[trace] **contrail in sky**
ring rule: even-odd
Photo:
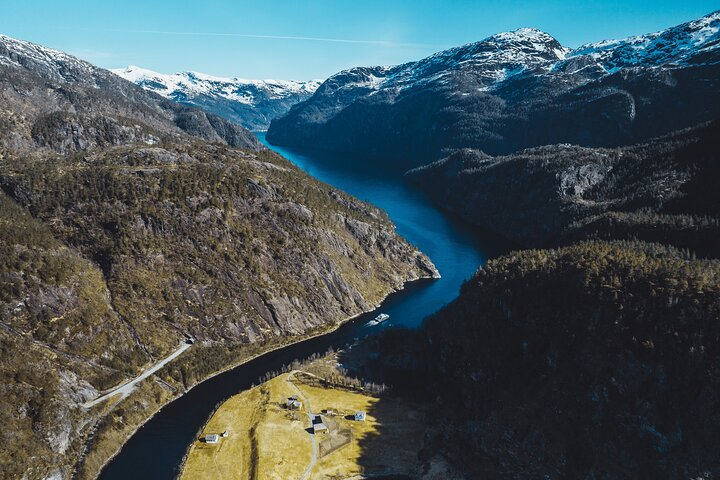
[[[320,37],[300,36],[266,35],[235,33],[195,32],[165,31],[155,30],[120,30],[121,32],[130,33],[138,33],[168,35],[191,36],[233,37],[263,39],[293,40],[323,42],[353,44],[362,44],[383,46],[390,47],[408,47],[431,48],[438,48],[442,46],[428,44],[416,43],[408,43],[380,40],[350,39]]]

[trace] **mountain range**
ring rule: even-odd
[[[421,60],[392,67],[359,67],[341,72],[327,79],[309,99],[293,107],[284,117],[273,120],[266,137],[272,144],[315,148],[391,159],[398,171],[432,162],[452,149],[469,147],[491,154],[506,154],[524,148],[549,144],[569,143],[587,146],[614,146],[634,143],[720,117],[720,11],[703,17],[659,32],[625,39],[592,43],[571,50],[546,33],[528,28],[494,35],[481,41],[446,50]]]
[[[0,107],[0,116],[3,126],[0,138],[0,147],[12,152],[45,149],[66,153],[83,149],[135,142],[150,144],[157,143],[163,138],[185,139],[189,135],[208,141],[223,143],[232,147],[240,147],[258,150],[262,148],[256,137],[247,130],[220,117],[200,110],[186,107],[144,90],[108,71],[94,66],[62,52],[5,36],[0,36],[0,87],[4,103]]]
[[[132,67],[113,73],[55,50],[0,35],[0,417],[0,478],[92,479],[135,429],[168,402],[211,375],[272,348],[335,328],[340,320],[368,310],[409,280],[439,275],[429,258],[398,236],[386,213],[315,179],[262,145],[246,127],[262,129],[273,116],[267,136],[271,143],[357,154],[388,176],[402,172],[444,209],[527,247],[490,261],[462,286],[459,297],[412,331],[390,329],[361,341],[343,356],[369,349],[369,356],[343,363],[398,389],[392,394],[427,403],[434,413],[423,420],[425,456],[439,452],[468,478],[716,478],[720,473],[717,449],[720,426],[720,297],[718,163],[720,100],[720,11],[657,33],[567,48],[546,33],[525,27],[394,67],[356,67],[317,83],[223,79],[195,73],[163,75]],[[169,355],[190,338],[195,342],[186,352],[108,408],[91,402]],[[383,396],[371,408],[382,409]]]
[[[429,259],[398,236],[386,213],[310,177],[287,160],[261,146],[253,133],[216,115],[171,101],[68,54],[0,35],[0,356],[0,479],[93,478],[129,435],[166,403],[210,375],[283,343],[335,328],[341,321],[370,309],[409,280],[438,275]],[[197,340],[191,349],[125,397],[119,394],[110,406],[87,403],[138,374],[176,350],[189,337]]]
[[[130,66],[126,68],[110,70],[114,73],[144,88],[181,104],[195,106],[223,117],[253,131],[267,130],[272,119],[283,115],[294,105],[310,97],[322,82],[315,80],[308,81],[266,80],[249,80],[238,78],[225,78],[212,76],[196,72],[186,72],[171,74],[163,74],[134,66]]]

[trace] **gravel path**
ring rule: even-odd
[[[288,372],[287,381],[294,389],[298,394],[299,398],[301,399],[310,423],[312,429],[314,416],[311,412],[310,404],[305,396],[299,388],[292,382],[292,378],[297,371],[293,371],[289,373]],[[314,433],[311,433],[311,438],[313,449],[312,455],[310,463],[299,480],[307,480],[309,477],[311,472],[314,467],[317,460],[318,448],[317,442]]]

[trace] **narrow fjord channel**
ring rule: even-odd
[[[387,325],[418,326],[424,318],[455,298],[461,285],[487,258],[505,250],[501,243],[441,213],[425,196],[406,185],[401,175],[383,176],[383,172],[364,171],[358,164],[353,168],[341,167],[318,153],[271,147],[316,178],[386,210],[402,236],[417,246],[432,259],[442,275],[442,279],[417,281],[407,285],[405,289],[389,296],[377,311],[362,315],[333,332],[268,353],[199,384],[186,394],[166,406],[134,434],[99,476],[102,480],[128,479],[172,479],[177,475],[180,462],[188,446],[213,409],[215,405],[232,395],[249,387],[268,371],[276,370],[296,359],[304,358],[316,352],[324,352],[331,347],[337,349],[349,345],[355,340]],[[390,315],[390,320],[371,328],[365,325],[381,311]],[[257,135],[264,142],[264,134]]]

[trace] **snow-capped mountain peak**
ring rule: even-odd
[[[231,78],[220,77],[192,71],[169,74],[164,74],[136,66],[130,66],[120,69],[113,69],[112,72],[146,89],[178,102],[201,107],[237,122],[248,128],[257,130],[267,128],[271,119],[286,112],[291,106],[311,96],[321,83],[317,80],[303,81],[279,80],[252,80],[235,77]]]
[[[269,98],[281,98],[301,94],[312,94],[321,82],[317,80],[305,81],[269,80],[250,80],[236,77],[232,78],[220,77],[193,71],[165,74],[135,66],[129,66],[122,69],[112,69],[113,73],[144,87],[170,99],[189,98],[195,95],[204,95],[220,97],[230,100],[252,105]]]
[[[340,91],[351,92],[384,90],[398,92],[424,85],[445,83],[460,72],[466,72],[474,77],[480,85],[480,89],[487,90],[502,81],[525,72],[549,71],[556,62],[564,59],[570,50],[562,45],[552,36],[540,30],[532,28],[521,28],[516,30],[493,35],[477,42],[470,43],[439,52],[421,60],[391,67],[358,67],[343,71],[330,77],[317,93],[322,95],[335,94]]]
[[[471,145],[493,155],[527,147],[551,143],[571,143],[620,144],[665,133],[717,117],[720,111],[718,69],[720,65],[720,12],[658,32],[625,39],[588,44],[571,51],[547,33],[529,27],[493,35],[479,41],[438,52],[426,58],[394,67],[357,67],[331,76],[312,97],[273,122],[266,139],[277,144],[311,147],[313,142],[321,142],[331,150],[364,153],[412,162],[432,159],[446,148],[459,148]]]
[[[589,81],[625,68],[637,66],[650,67],[705,61],[713,62],[714,55],[703,61],[700,54],[720,48],[720,10],[696,20],[658,32],[619,40],[609,40],[587,44],[573,50],[564,46],[548,33],[534,28],[524,28],[496,34],[479,41],[440,51],[424,59],[392,67],[359,67],[343,71],[331,77],[318,91],[319,95],[335,95],[334,108],[340,109],[357,94],[372,95],[382,90],[393,96],[409,89],[446,84],[461,77],[465,83],[468,78],[476,79],[478,91],[490,91],[499,87],[506,81],[528,75],[576,75],[572,83]]]
[[[22,40],[17,39],[0,34],[0,65],[25,68],[32,67],[41,69],[50,77],[56,80],[62,80],[81,81],[87,83],[94,83],[96,75],[102,75],[104,71],[87,62],[61,51]]]

